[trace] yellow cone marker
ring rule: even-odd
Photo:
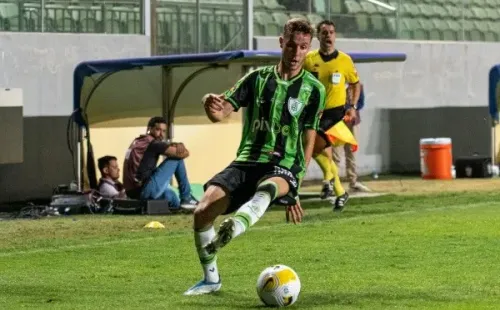
[[[150,222],[143,227],[145,228],[147,228],[162,229],[166,227],[161,223],[157,221],[152,221]]]

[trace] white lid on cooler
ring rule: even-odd
[[[436,145],[451,144],[451,138],[444,137],[441,137],[437,138],[424,138],[420,139],[420,145]]]

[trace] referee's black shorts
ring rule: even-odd
[[[320,121],[318,134],[326,141],[328,141],[328,140],[325,133],[332,127],[339,122],[344,118],[346,112],[345,110],[345,106],[341,106],[333,108],[324,110],[323,113],[322,117]]]

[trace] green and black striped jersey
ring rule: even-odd
[[[291,80],[282,80],[277,73],[277,66],[271,66],[258,69],[249,73],[241,79],[230,89],[223,93],[227,101],[231,103],[236,111],[242,107],[246,108],[244,112],[244,122],[242,138],[237,153],[236,162],[243,162],[273,163],[297,172],[300,179],[305,171],[305,162],[302,135],[305,129],[311,129],[318,130],[319,121],[325,105],[325,88],[312,74],[304,70]]]

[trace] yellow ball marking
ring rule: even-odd
[[[288,269],[284,269],[275,273],[276,277],[278,278],[280,286],[281,285],[285,285],[292,281],[296,280],[297,279],[295,274],[292,270]]]

